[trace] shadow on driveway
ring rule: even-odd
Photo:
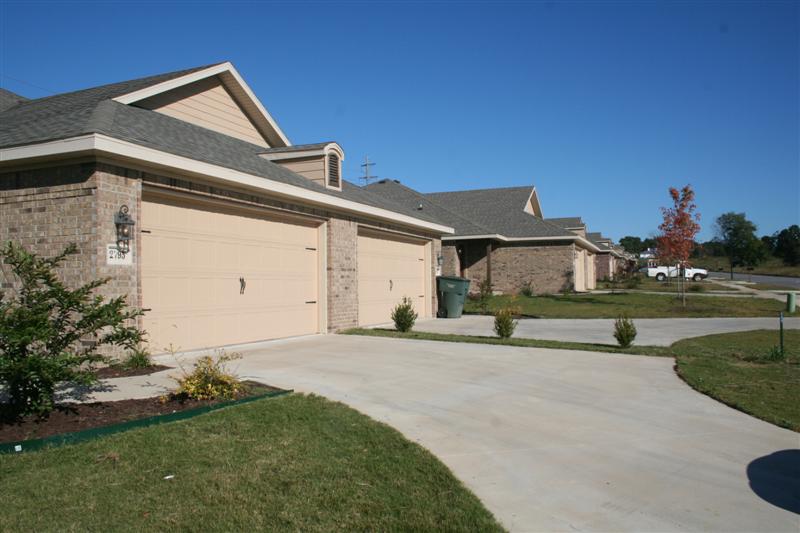
[[[750,486],[754,493],[766,501],[776,506],[800,515],[800,450],[792,449],[778,451],[754,460],[747,466],[747,474]]]

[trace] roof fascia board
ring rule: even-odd
[[[230,62],[226,62],[214,66],[163,82],[112,99],[122,104],[130,104],[213,76],[223,74],[229,74],[251,101],[260,114],[262,118],[275,133],[285,146],[291,146],[292,144],[266,109]]]
[[[7,162],[58,155],[72,155],[76,152],[83,152],[114,156],[124,159],[136,161],[158,167],[201,175],[210,180],[244,187],[253,190],[274,194],[288,198],[312,203],[325,207],[338,209],[434,232],[440,234],[453,234],[453,228],[415,218],[407,215],[279,182],[216,165],[172,154],[99,134],[92,134],[74,138],[33,145],[0,149],[0,162]]]
[[[263,158],[272,161],[277,161],[310,157],[325,155],[332,151],[336,151],[342,162],[345,158],[344,151],[338,143],[329,143],[323,147],[309,150],[297,150],[276,152],[274,153],[269,152],[259,153],[258,155]]]
[[[459,236],[451,235],[441,237],[443,241],[469,240],[488,239],[493,239],[503,242],[549,241],[557,241],[562,240],[574,242],[591,251],[596,252],[601,250],[589,241],[577,235],[571,236],[532,237],[508,237],[498,234],[486,234],[480,235]]]

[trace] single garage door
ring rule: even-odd
[[[277,219],[258,211],[168,197],[145,196],[141,210],[142,244],[141,260],[142,307],[149,310],[143,319],[152,352],[162,352],[170,345],[179,350],[198,349],[319,332],[318,225]]]
[[[358,281],[359,325],[371,325],[389,322],[392,308],[405,296],[410,297],[420,318],[430,316],[430,264],[428,260],[430,245],[424,241],[415,240],[361,228],[358,237]]]

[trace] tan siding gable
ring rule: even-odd
[[[325,186],[325,174],[324,155],[319,157],[288,161],[277,161],[275,162],[294,172],[300,174],[313,181],[317,182],[321,185]]]
[[[137,106],[144,107],[187,122],[259,145],[269,147],[263,136],[259,132],[217,77],[215,76],[146,99],[136,103]]]

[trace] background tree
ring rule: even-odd
[[[755,224],[747,219],[744,213],[729,212],[721,215],[716,219],[716,239],[723,247],[730,264],[730,275],[732,280],[734,267],[741,267],[755,266],[765,258],[766,252],[764,245],[755,235],[757,228]]]
[[[778,233],[775,242],[775,255],[783,259],[784,263],[788,265],[796,265],[800,264],[800,226],[796,225],[792,225]]]
[[[637,255],[645,249],[642,242],[641,238],[634,236],[625,236],[620,239],[619,244],[628,252]]]
[[[681,290],[685,285],[684,281],[683,270],[688,262],[691,253],[695,245],[695,237],[700,230],[699,220],[701,216],[696,212],[695,193],[689,184],[679,190],[673,187],[668,190],[673,203],[672,207],[662,208],[663,221],[659,228],[661,234],[656,238],[657,244],[657,254],[662,263],[668,265],[679,264],[679,276]],[[685,291],[682,289],[683,302],[685,306]]]
[[[760,240],[764,246],[765,252],[769,255],[775,255],[776,250],[777,240],[778,232],[772,235],[766,235],[762,236]]]

